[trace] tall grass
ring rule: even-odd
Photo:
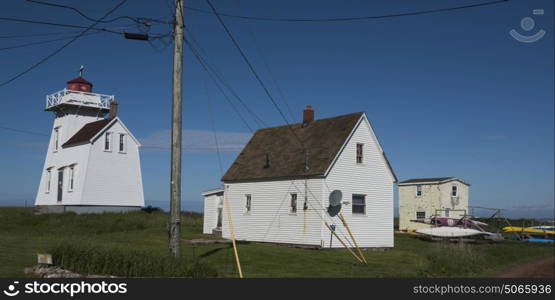
[[[125,277],[191,277],[195,278],[214,277],[218,276],[217,271],[210,265],[205,262],[198,259],[185,260],[184,258],[175,258],[169,254],[162,254],[145,251],[133,250],[128,248],[99,246],[98,244],[84,243],[73,243],[65,242],[53,247],[50,251],[53,256],[54,264],[71,271],[83,274],[110,275]]]
[[[483,272],[486,265],[486,256],[473,245],[462,243],[439,242],[431,247],[425,256],[427,263],[423,265],[419,271],[421,277],[470,277],[475,276]]]

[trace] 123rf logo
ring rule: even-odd
[[[18,295],[21,292],[18,290],[16,290],[16,285],[20,284],[19,283],[18,281],[14,281],[14,283],[9,285],[7,289],[3,291],[4,294],[11,297]]]
[[[65,283],[47,282],[37,282],[37,281],[25,283],[22,290],[18,289],[19,281],[14,281],[13,284],[8,285],[7,289],[3,290],[3,292],[6,296],[15,297],[21,293],[28,294],[63,294],[68,295],[71,297],[78,294],[123,294],[127,293],[127,283],[108,283],[103,281],[101,282],[91,283],[82,281],[80,282]]]

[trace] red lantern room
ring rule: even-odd
[[[78,77],[71,80],[67,81],[67,89],[76,91],[87,92],[92,92],[92,88],[93,84],[90,82],[86,80],[81,76]]]

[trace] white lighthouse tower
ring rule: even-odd
[[[68,81],[65,89],[46,96],[46,110],[54,113],[55,117],[53,127],[35,203],[38,212],[59,212],[72,211],[78,213],[89,213],[136,210],[144,206],[144,201],[139,152],[140,143],[117,116],[117,103],[112,95],[105,95],[92,92],[93,84],[83,78],[83,66],[79,77]]]

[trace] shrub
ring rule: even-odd
[[[122,247],[108,247],[96,245],[88,243],[74,243],[64,242],[50,250],[53,256],[54,264],[68,270],[84,274],[109,275],[125,277],[192,277],[196,278],[211,277],[217,277],[218,275],[214,268],[209,265],[205,262],[198,259],[188,261],[183,258],[176,259],[169,253],[163,254],[120,248]]]

